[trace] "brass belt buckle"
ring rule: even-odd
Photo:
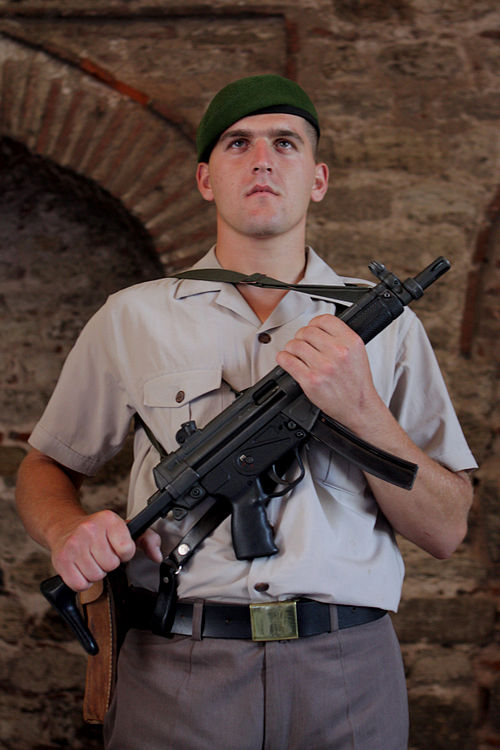
[[[252,640],[257,641],[274,641],[291,639],[295,639],[299,638],[297,616],[297,600],[276,602],[261,604],[250,604],[250,614],[252,634]]]

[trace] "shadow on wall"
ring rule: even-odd
[[[83,325],[110,293],[135,283],[162,276],[164,271],[143,228],[125,212],[119,203],[93,183],[33,155],[19,143],[6,139],[0,140],[0,308],[3,322],[0,349],[0,368],[2,380],[0,444],[0,663],[2,694],[0,701],[0,746],[6,750],[31,750],[60,747],[90,750],[101,747],[100,728],[85,726],[80,715],[86,658],[58,616],[47,610],[38,590],[39,581],[53,573],[47,553],[29,540],[14,510],[14,487],[17,468],[27,449],[26,438],[41,413],[57,379],[62,363]],[[131,444],[85,489],[85,503],[121,510],[124,505]]]

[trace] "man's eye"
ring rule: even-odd
[[[289,150],[287,149],[291,149],[295,146],[294,145],[291,140],[285,139],[279,139],[277,142],[277,146],[282,149]]]
[[[246,140],[242,138],[237,138],[230,142],[230,146],[233,148],[239,149],[243,148],[246,144]]]

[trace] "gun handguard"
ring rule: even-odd
[[[417,469],[415,465],[384,452],[365,442],[324,414],[306,398],[297,382],[279,367],[275,367],[268,375],[239,395],[234,402],[202,429],[190,430],[184,443],[174,452],[165,457],[153,471],[158,490],[149,500],[146,507],[128,522],[132,539],[137,539],[148,527],[174,507],[190,510],[205,497],[210,496],[231,501],[233,543],[238,560],[275,554],[277,550],[264,505],[270,497],[286,494],[303,476],[288,483],[276,474],[276,462],[293,452],[297,458],[301,447],[310,436],[321,441],[365,470],[403,487],[411,488]],[[368,267],[381,280],[339,317],[367,343],[402,313],[406,305],[422,296],[424,290],[448,270],[451,264],[440,256],[418,275],[402,282],[381,264],[373,262]],[[41,592],[72,628],[87,652],[95,655],[98,651],[98,645],[83,621],[76,605],[76,595],[57,575],[41,583]],[[263,489],[263,479],[269,470],[274,474],[274,483],[285,487],[277,491]]]

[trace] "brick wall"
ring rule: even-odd
[[[1,530],[0,577],[0,746],[10,748],[100,747],[99,732],[81,724],[80,707],[84,661],[79,649],[37,593],[38,582],[51,572],[46,554],[26,538],[12,507],[16,467],[27,448],[25,441],[51,389],[64,356],[85,320],[113,289],[188,263],[204,251],[214,237],[213,216],[194,190],[194,131],[208,99],[221,85],[241,75],[275,71],[298,79],[316,100],[323,126],[322,156],[333,168],[329,194],[311,213],[308,239],[338,271],[366,276],[366,266],[373,257],[403,276],[415,273],[440,253],[450,258],[453,270],[428,293],[417,309],[432,340],[466,433],[482,468],[476,474],[476,496],[468,538],[450,562],[437,562],[401,539],[407,570],[403,604],[394,619],[401,640],[407,669],[412,719],[411,748],[494,748],[500,744],[500,673],[498,669],[499,459],[498,359],[500,244],[500,11],[493,0],[471,3],[466,0],[316,0],[239,3],[121,2],[47,1],[43,3],[5,1],[0,8],[0,154],[1,298],[5,320],[1,366],[4,384],[0,422]],[[125,489],[128,452],[84,490],[89,509],[104,504],[120,510]]]

